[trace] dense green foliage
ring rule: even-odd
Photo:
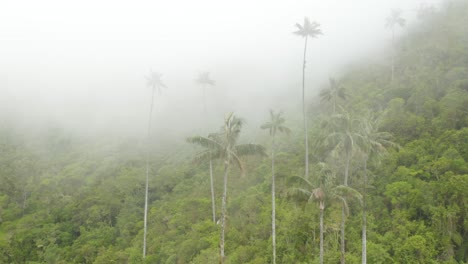
[[[468,27],[468,3],[446,5],[444,10],[423,17],[422,25],[408,34],[396,44],[394,78],[391,82],[391,62],[352,68],[339,82],[348,96],[325,100],[309,109],[317,109],[309,123],[311,181],[314,186],[325,186],[320,202],[324,202],[324,263],[338,263],[340,259],[340,228],[343,200],[346,200],[346,262],[359,264],[361,256],[362,202],[332,191],[342,183],[347,172],[347,186],[367,195],[367,258],[369,263],[468,263]],[[187,144],[177,155],[158,152],[151,153],[147,248],[147,258],[142,260],[143,219],[145,180],[145,147],[138,141],[87,140],[76,138],[58,130],[51,130],[34,138],[18,135],[13,127],[0,130],[0,263],[218,263],[220,225],[213,224],[208,163],[193,163],[191,154],[197,151]],[[270,263],[272,258],[271,235],[271,159],[263,157],[250,157],[245,160],[245,177],[234,165],[229,173],[225,252],[227,263]],[[301,131],[293,131],[291,136],[277,135],[275,161],[276,193],[276,251],[278,263],[319,263],[319,205],[290,192],[295,185],[291,179],[304,173],[304,148]],[[364,120],[375,120],[379,127],[374,133],[388,132],[394,136],[388,139],[396,144],[385,145],[387,151],[373,152],[361,140],[364,134],[369,138],[378,134],[362,133]],[[221,198],[223,191],[223,162],[216,159],[213,163],[217,212],[221,212]],[[330,125],[337,115],[358,121],[358,125],[334,126]],[[271,139],[259,129],[266,147]],[[344,135],[342,139],[330,135]]]

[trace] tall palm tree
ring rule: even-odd
[[[339,98],[346,100],[348,96],[344,87],[338,81],[333,78],[329,78],[329,87],[325,89],[323,89],[320,93],[321,100],[324,101],[331,102],[332,104],[333,114],[337,113],[336,112],[336,108],[337,104]]]
[[[272,184],[271,188],[272,196],[272,240],[273,260],[273,264],[276,264],[276,225],[275,220],[276,216],[275,203],[275,151],[276,147],[275,142],[276,133],[279,132],[288,134],[290,133],[290,129],[283,125],[286,119],[282,116],[282,112],[276,113],[272,110],[270,110],[270,120],[261,126],[262,129],[268,129],[271,137],[272,137]]]
[[[303,187],[293,188],[291,189],[292,193],[300,193],[308,197],[308,202],[314,201],[318,201],[318,205],[320,212],[320,254],[320,264],[323,264],[323,256],[324,252],[323,245],[323,232],[324,228],[323,219],[324,214],[325,206],[326,191],[323,184],[320,184],[318,188],[307,179],[302,177],[296,176],[296,178],[305,183]]]
[[[203,88],[203,99],[204,111],[206,111],[206,87],[209,85],[213,86],[215,85],[215,81],[209,78],[209,72],[204,72],[200,74],[196,80],[196,83],[200,84]]]
[[[308,198],[308,202],[317,201],[320,212],[320,250],[319,263],[323,264],[323,258],[324,254],[323,241],[324,226],[323,219],[326,200],[332,200],[339,201],[343,208],[342,212],[345,216],[349,214],[349,209],[347,199],[352,197],[357,199],[359,202],[362,199],[359,193],[354,189],[348,186],[341,185],[333,186],[334,176],[334,172],[330,169],[326,163],[322,162],[318,164],[320,167],[320,177],[317,185],[315,185],[307,179],[297,176],[292,178],[303,184],[302,187],[297,188],[292,188],[291,191],[293,194],[297,193],[306,195]],[[341,234],[341,240],[344,241],[344,231]]]
[[[245,144],[237,145],[238,140],[244,123],[242,119],[237,118],[233,113],[228,113],[225,117],[224,124],[221,128],[220,132],[213,134],[209,137],[201,137],[201,136],[193,138],[194,143],[197,140],[199,145],[210,148],[215,149],[214,155],[221,157],[224,161],[224,170],[223,187],[222,206],[221,227],[220,250],[220,263],[224,263],[225,255],[225,238],[227,194],[227,188],[228,174],[230,166],[233,163],[240,168],[242,174],[245,174],[244,164],[240,157],[251,155],[265,155],[265,150],[263,146],[256,144]]]
[[[325,137],[324,143],[329,149],[333,149],[332,153],[343,153],[345,160],[344,177],[343,186],[348,187],[349,174],[350,168],[350,163],[353,153],[358,146],[356,142],[361,139],[360,120],[354,118],[342,109],[342,113],[333,115],[330,119],[324,122],[324,127],[331,132]],[[345,264],[345,226],[346,214],[345,197],[343,200],[341,223],[341,263]]]
[[[344,156],[345,161],[344,174],[344,180],[343,185],[348,186],[350,166],[350,163],[353,152],[357,146],[356,141],[361,137],[359,129],[360,129],[360,125],[359,120],[354,118],[348,113],[343,110],[343,112],[338,114],[333,115],[330,119],[324,122],[323,126],[328,132],[323,142],[326,147],[335,151],[336,152],[341,152]]]
[[[147,257],[146,256],[146,247],[147,225],[148,201],[149,176],[149,146],[151,126],[152,115],[155,91],[157,90],[159,95],[161,92],[161,88],[165,88],[167,86],[161,81],[162,74],[155,72],[151,71],[149,75],[150,76],[146,76],[147,84],[152,90],[151,102],[149,112],[147,132],[147,142],[146,165],[146,174],[145,193],[145,197],[144,220],[144,226],[143,249],[143,258]]]
[[[391,69],[392,73],[391,77],[392,83],[394,79],[394,67],[395,47],[395,30],[396,26],[398,26],[402,27],[405,25],[406,21],[405,19],[401,17],[402,11],[399,9],[394,9],[390,12],[392,13],[387,17],[386,22],[386,27],[390,29],[392,32],[392,64]]]
[[[309,37],[314,38],[323,33],[320,28],[320,24],[314,21],[312,22],[305,16],[303,25],[296,23],[298,30],[293,33],[305,38],[304,52],[303,61],[302,84],[302,104],[304,129],[305,145],[305,178],[308,178],[309,172],[309,167],[308,146],[308,135],[307,122],[305,100],[305,77],[306,59],[307,43]]]
[[[378,122],[376,118],[369,117],[362,120],[361,125],[361,138],[360,142],[363,159],[364,166],[363,167],[363,191],[362,232],[362,264],[367,264],[367,217],[366,219],[367,209],[366,199],[367,197],[367,163],[369,158],[373,157],[379,159],[383,153],[385,153],[387,147],[394,147],[398,148],[399,146],[392,141],[392,135],[387,132],[382,132],[378,130]]]
[[[211,192],[212,214],[213,221],[216,225],[216,220],[215,199],[214,188],[213,171],[213,167],[212,163],[213,159],[220,158],[220,146],[215,144],[202,144],[200,138],[201,137],[187,137],[187,142],[200,145],[206,149],[198,153],[194,159],[195,162],[204,162],[209,159],[210,188]],[[212,133],[206,138],[214,139]]]

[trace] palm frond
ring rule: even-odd
[[[298,30],[293,32],[293,34],[294,34],[305,37],[306,36],[304,31],[303,26],[298,23],[295,24],[295,25],[298,29]]]
[[[245,167],[243,162],[238,155],[235,154],[237,153],[231,152],[228,154],[231,156],[231,160],[236,164],[239,169],[241,173],[241,177],[245,177],[246,172]]]
[[[299,195],[304,196],[308,198],[308,202],[311,199],[312,195],[312,193],[306,189],[294,187],[287,189],[287,195],[290,196],[294,196]]]
[[[281,125],[285,122],[285,118],[281,115],[283,115],[283,112],[279,111],[281,112],[276,113],[272,110],[270,110],[270,120],[262,125],[261,128],[264,129],[269,129],[269,131],[270,135],[275,136],[277,131],[288,134],[290,133],[290,129],[285,126]]]
[[[271,122],[268,122],[260,126],[261,129],[271,129],[273,125]]]
[[[192,160],[192,162],[196,163],[200,163],[205,162],[211,160],[219,159],[223,157],[223,152],[220,150],[205,150],[196,154]]]
[[[323,89],[322,91],[321,89],[319,96],[320,94],[321,100],[322,101],[329,101],[333,98],[332,93],[330,89]]]
[[[309,180],[305,178],[300,176],[295,175],[290,177],[289,178],[288,180],[289,184],[307,185],[310,189],[311,188],[314,186]]]
[[[349,207],[347,201],[344,197],[340,196],[336,196],[336,198],[340,200],[342,203],[343,208],[345,211],[346,216],[349,216]]]
[[[162,81],[162,74],[159,74],[161,73],[151,71],[149,75],[145,77],[147,81],[147,85],[154,88],[159,87],[167,88],[165,84]]]
[[[355,189],[351,187],[343,185],[339,185],[334,188],[335,193],[339,196],[344,198],[349,197],[355,199],[362,205],[363,198],[362,194]]]
[[[314,21],[312,23],[306,16],[304,19],[304,24],[302,25],[296,23],[296,27],[299,29],[297,31],[293,32],[295,34],[303,37],[307,37],[308,36],[314,38],[322,34],[322,32],[319,27],[320,27],[320,24]]]
[[[218,142],[212,138],[208,137],[198,136],[193,136],[195,137],[190,137],[185,140],[189,143],[200,145],[199,146],[213,150],[222,148],[222,145]]]
[[[278,132],[279,131],[288,135],[292,132],[291,131],[288,127],[283,126],[279,126],[278,128]]]

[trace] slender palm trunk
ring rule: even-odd
[[[227,190],[227,185],[228,173],[229,161],[225,159],[224,164],[224,185],[223,189],[222,206],[222,215],[221,222],[222,228],[221,232],[220,251],[220,263],[222,264],[224,263],[225,255],[225,237],[226,217],[226,210]]]
[[[209,161],[210,171],[210,179],[211,191],[212,209],[213,219],[213,223],[216,224],[216,220],[215,203],[214,186],[213,175],[212,164],[212,160],[210,156],[210,163]]]
[[[345,173],[344,178],[344,185],[347,186],[348,186],[349,170],[350,159],[351,157],[350,153],[347,152],[346,155]]]
[[[391,64],[392,62],[391,69],[391,80],[393,83],[394,77],[394,62],[395,52],[394,35],[394,28],[392,28],[392,60]]]
[[[203,101],[204,113],[206,114],[207,109],[206,104],[206,85],[203,85]]]
[[[275,143],[274,136],[273,134],[272,145],[272,195],[272,240],[273,260],[273,264],[276,264],[276,224],[275,217],[276,219],[275,200],[275,167],[274,169],[275,163]]]
[[[323,223],[324,207],[324,203],[322,200],[320,203],[320,264],[323,264],[323,257],[324,253],[323,244],[323,231],[324,227]]]
[[[22,216],[24,216],[25,211],[27,203],[28,192],[27,191],[26,186],[24,186],[23,191],[23,199],[21,209],[22,207]]]
[[[150,139],[151,121],[152,114],[153,108],[154,95],[156,87],[153,87],[150,108],[148,121],[147,138],[147,143],[146,164],[146,177],[145,192],[145,196],[144,217],[144,227],[143,248],[143,258],[147,257],[146,256],[146,245],[147,227],[147,223],[148,203],[148,199],[149,177],[149,143]]]
[[[345,264],[345,206],[343,203],[342,207],[341,224],[341,261],[340,263],[343,264]]]
[[[305,40],[304,53],[303,62],[303,66],[302,87],[302,104],[304,129],[305,145],[305,178],[308,179],[309,173],[309,164],[308,143],[308,136],[307,119],[306,115],[305,94],[305,76],[306,60],[307,42],[308,38],[306,35]]]
[[[336,111],[336,103],[337,99],[335,98],[339,95],[335,94],[334,96],[333,103],[333,115],[335,115]]]
[[[341,264],[345,264],[345,216],[346,218],[345,211],[345,206],[343,203],[342,207],[341,224]],[[350,158],[350,154],[348,153],[347,152],[346,157],[345,173],[344,182],[344,186],[348,186],[349,168]]]
[[[364,161],[364,178],[363,199],[363,204],[362,225],[362,264],[366,264],[367,262],[367,238],[366,231],[367,227],[366,210],[366,198],[367,192],[366,194],[367,182],[367,156]]]

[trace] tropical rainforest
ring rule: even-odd
[[[249,143],[243,136],[249,117],[228,113],[214,126],[162,147],[153,141],[151,128],[160,125],[150,114],[147,138],[81,137],[58,127],[50,127],[39,133],[24,133],[6,121],[0,129],[0,263],[157,263],[161,264],[210,263],[468,263],[468,2],[458,0],[438,10],[427,8],[419,11],[420,26],[411,29],[393,42],[385,57],[372,63],[357,62],[339,77],[332,77],[313,100],[297,101],[304,113],[287,113],[273,107],[267,119],[250,132]],[[296,27],[298,39],[313,41],[322,34],[319,23],[306,20]],[[147,79],[155,97],[159,97],[158,89],[165,86],[158,73],[152,72]],[[399,30],[405,23],[396,10],[386,23],[393,30]],[[202,73],[196,83],[208,87],[217,84],[207,73]],[[290,91],[301,94],[301,87],[289,87]]]

